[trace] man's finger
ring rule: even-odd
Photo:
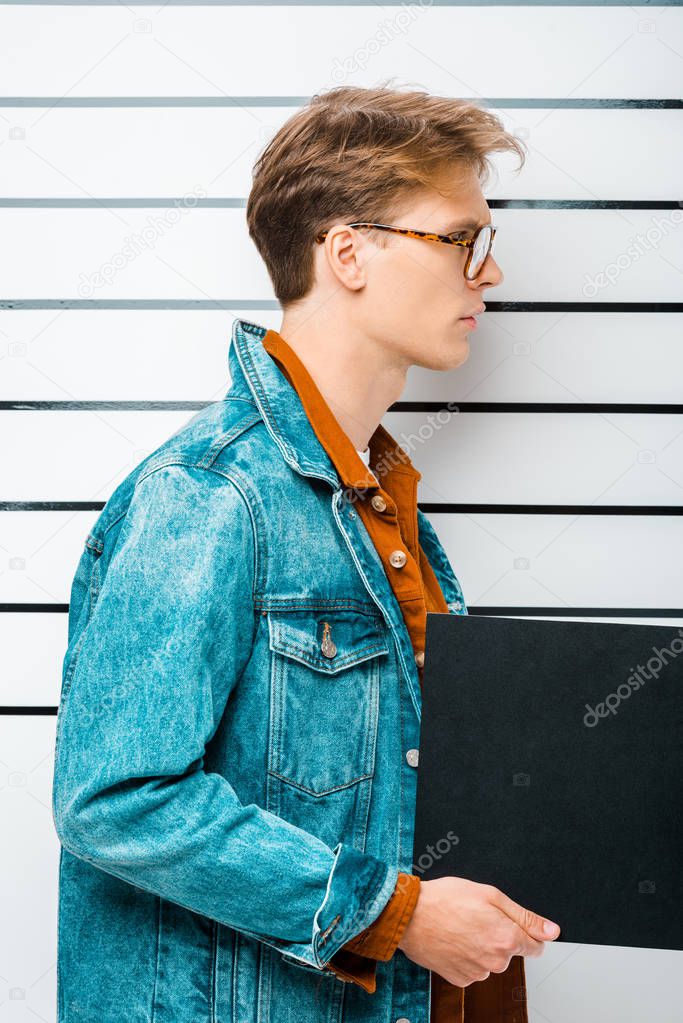
[[[534,939],[542,941],[554,940],[560,933],[560,927],[556,923],[538,915],[516,903],[502,892],[498,892],[493,901],[495,905],[499,908],[523,930]]]

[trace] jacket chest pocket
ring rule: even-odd
[[[328,611],[269,611],[269,643],[271,651],[271,724],[269,740],[269,773],[312,797],[323,796],[372,778],[374,771],[380,688],[380,662],[388,653],[387,637],[381,620],[374,616],[336,609]]]

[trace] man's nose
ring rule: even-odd
[[[479,274],[474,280],[469,283],[477,290],[483,287],[490,287],[500,285],[504,279],[504,275],[500,267],[491,254],[489,254]]]

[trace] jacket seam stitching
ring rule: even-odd
[[[210,962],[209,971],[209,1017],[210,1023],[216,1023],[217,972],[218,923],[214,918],[211,924]]]
[[[261,382],[259,377],[255,370],[255,367],[251,352],[246,346],[242,346],[241,351],[241,355],[248,364],[250,372],[248,376],[254,392],[258,399],[262,404],[268,415],[268,421],[274,433],[277,433],[278,438],[283,447],[293,455],[290,446],[282,436],[280,431],[276,428],[271,406],[265,389],[261,386]],[[238,346],[238,354],[241,350]]]
[[[327,674],[335,674],[334,667],[339,669],[350,666],[376,655],[388,653],[388,648],[386,644],[372,644],[354,649],[345,656],[335,659],[329,659],[330,669],[324,668],[325,662],[319,656],[315,655],[295,644],[290,644],[276,636],[273,640],[273,649],[285,655],[296,654],[309,665]]]
[[[251,526],[254,558],[254,587],[252,591],[252,603],[255,612],[256,582],[260,577],[261,557],[254,513],[241,482],[236,479],[223,466],[203,465],[197,462],[178,458],[173,458],[154,466],[147,472],[136,480],[135,487],[144,480],[156,472],[173,465],[180,465],[186,468],[192,468],[202,472],[209,472],[228,481],[240,496],[249,516]],[[119,518],[125,516],[127,512],[125,510]]]
[[[248,498],[244,484],[241,479],[238,479],[223,467],[211,465],[205,469],[227,480],[240,495],[249,516],[251,526],[254,562],[253,584],[251,597],[254,614],[254,628],[252,636],[252,641],[257,627],[256,614],[256,592],[261,578],[262,564],[263,559],[259,543],[256,519],[252,505]]]
[[[357,785],[360,781],[365,781],[374,777],[374,772],[362,774],[351,780],[342,784],[321,790],[317,791],[306,786],[273,769],[267,769],[268,775],[278,778],[293,787],[314,796],[319,797]]]
[[[156,1019],[156,1004],[157,988],[160,964],[162,902],[161,897],[157,895],[157,916],[156,939],[155,962],[155,972],[152,993],[151,1016],[151,1023],[155,1023]]]
[[[251,403],[256,410],[236,423],[228,430],[216,439],[202,457],[197,463],[197,467],[202,468],[212,468],[213,464],[222,450],[240,435],[262,420],[262,416],[254,402]]]
[[[291,611],[305,610],[303,611],[352,610],[370,617],[379,625],[383,623],[385,619],[376,611],[376,605],[371,605],[352,598],[305,598],[299,599],[286,597],[282,598],[272,597],[265,593],[256,595],[257,606],[264,612],[279,613],[287,614]]]

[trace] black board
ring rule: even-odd
[[[516,902],[560,924],[563,941],[683,950],[683,890],[681,864],[683,797],[683,628],[673,626],[544,620],[429,613],[427,618],[413,863],[413,871],[425,880],[452,874],[496,886]]]

